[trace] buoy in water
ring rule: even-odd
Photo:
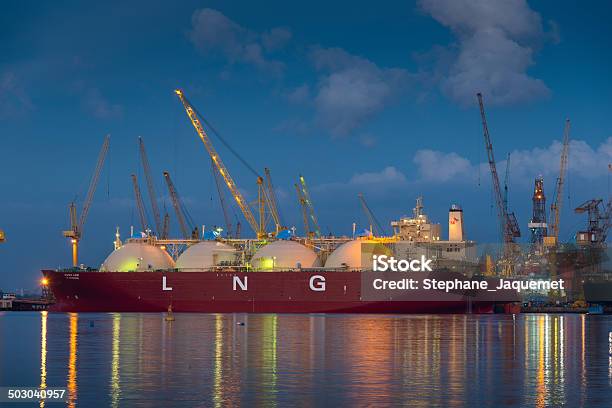
[[[172,308],[171,304],[170,306],[169,304],[167,313],[165,317],[165,321],[174,321],[175,319],[173,315]]]

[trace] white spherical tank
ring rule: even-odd
[[[101,265],[100,271],[111,272],[136,272],[169,269],[174,268],[174,261],[166,251],[160,248],[150,244],[142,242],[128,242],[111,253]]]
[[[359,239],[346,242],[341,245],[332,252],[327,259],[325,265],[326,268],[341,268],[368,269],[372,269],[372,255],[390,255],[391,251],[381,243],[373,240],[363,240]]]
[[[280,240],[271,243],[259,249],[254,255],[251,260],[251,264],[255,269],[262,270],[287,269],[304,268],[308,268],[321,266],[320,260],[315,252],[311,249],[295,241],[288,241]]]
[[[221,242],[213,241],[203,241],[189,247],[178,257],[176,264],[176,268],[184,272],[201,270],[228,263],[233,263],[235,260],[236,249],[232,246]]]

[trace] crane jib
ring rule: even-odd
[[[260,228],[255,218],[251,209],[247,204],[243,197],[215,149],[214,148],[208,136],[202,126],[193,108],[184,96],[182,90],[176,90],[175,92],[181,101],[191,122],[220,173],[229,189],[232,195],[252,229],[259,235],[261,233]]]

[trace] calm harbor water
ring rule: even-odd
[[[72,314],[0,312],[0,386],[26,386],[67,387],[69,406],[170,406],[174,407],[213,406],[356,406],[379,405],[439,406],[610,406],[612,399],[612,316],[556,315],[413,315],[409,316],[335,315],[175,314],[176,321],[166,322],[161,314]]]

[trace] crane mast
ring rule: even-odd
[[[505,208],[500,186],[492,145],[486,119],[482,94],[478,93],[477,95],[481,116],[484,138],[492,180],[499,221],[504,244],[513,244],[515,237],[520,237],[520,229],[513,213],[509,213]]]
[[[166,181],[170,196],[179,224],[183,238],[188,239],[192,236],[191,235],[186,223],[182,210],[180,198],[170,177],[170,175],[166,170],[163,174]]]
[[[73,201],[69,206],[70,230],[62,232],[64,236],[71,239],[72,247],[72,258],[74,267],[78,267],[78,246],[82,236],[83,230],[87,217],[97,186],[100,175],[104,165],[105,160],[110,144],[110,135],[107,135],[104,140],[102,147],[99,153],[95,169],[91,179],[83,206],[81,212],[81,217],[77,219],[77,212],[76,205]]]
[[[139,137],[139,150],[144,173],[147,186],[148,193],[151,204],[156,231],[155,232],[162,235],[163,226],[162,223],[160,213],[157,202],[157,196],[155,191],[154,184],[149,164],[148,157],[146,153],[144,142],[142,137]]]
[[[256,233],[259,239],[266,234],[262,231],[260,225],[256,220],[250,207],[244,198],[231,176],[228,170],[222,161],[219,155],[216,151],[202,125],[195,110],[186,98],[182,90],[178,89],[174,91],[183,105],[186,112],[210,156],[229,189],[233,197],[250,226]]]
[[[146,233],[148,229],[147,220],[145,209],[141,193],[138,182],[137,176],[134,174],[131,175],[132,180],[136,203],[139,216],[141,224],[142,231]]]
[[[560,213],[563,201],[563,189],[567,166],[569,150],[570,124],[570,120],[566,119],[564,128],[563,145],[560,160],[560,171],[557,180],[553,200],[551,204],[551,210],[550,215],[551,219],[550,226],[551,234],[547,241],[552,245],[556,245],[558,241],[560,224]]]

